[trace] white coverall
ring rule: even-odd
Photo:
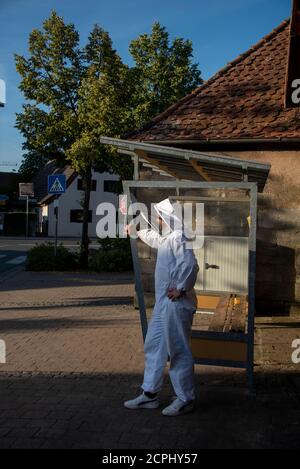
[[[189,343],[191,327],[196,306],[196,298],[194,287],[199,268],[192,249],[186,249],[186,239],[182,230],[169,231],[168,236],[162,236],[154,230],[139,230],[138,237],[157,251],[157,258],[155,272],[155,305],[144,344],[145,362],[144,380],[141,388],[146,392],[157,393],[162,388],[164,370],[169,356],[170,360],[169,374],[175,392],[178,398],[185,402],[191,401],[195,398],[194,391],[194,363]],[[172,302],[167,296],[169,287],[185,291],[185,295]],[[160,215],[158,203],[155,208]]]

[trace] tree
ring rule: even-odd
[[[181,39],[174,39],[170,46],[168,32],[156,22],[153,26],[151,35],[144,34],[130,43],[130,52],[135,62],[134,66],[130,68],[124,64],[114,49],[109,34],[96,24],[93,29],[84,48],[79,46],[79,35],[73,24],[67,24],[53,11],[40,30],[34,29],[29,36],[29,59],[19,55],[15,56],[17,70],[21,77],[20,88],[29,103],[24,104],[22,113],[17,114],[16,126],[24,136],[23,148],[26,154],[21,168],[26,174],[32,173],[50,159],[55,159],[60,165],[68,161],[82,177],[84,191],[82,203],[83,217],[80,258],[82,267],[86,267],[88,260],[88,219],[90,199],[92,169],[118,173],[121,177],[130,178],[132,174],[132,166],[129,157],[119,157],[114,149],[100,144],[100,135],[119,137],[140,126],[190,91],[202,82],[197,65],[192,63],[192,43]]]
[[[121,159],[116,157],[115,151],[100,144],[100,137],[103,135],[116,137],[129,128],[129,108],[131,89],[128,73],[128,67],[124,65],[114,49],[109,34],[96,24],[89,38],[88,43],[84,50],[84,56],[88,66],[86,75],[82,82],[79,90],[78,109],[78,121],[81,129],[81,133],[68,150],[67,155],[73,166],[82,176],[84,189],[83,210],[83,226],[82,235],[81,266],[88,257],[88,220],[91,184],[92,168],[100,172],[117,172],[121,177],[127,174],[131,166],[129,158]]]
[[[64,156],[57,144],[56,140],[57,134],[53,131],[55,127],[55,122],[54,115],[49,114],[36,106],[27,104],[23,106],[23,114],[17,114],[16,125],[22,133],[24,137],[23,149],[25,153],[19,172],[22,176],[24,181],[31,181],[38,172],[49,160],[56,159],[57,163],[64,161]],[[52,123],[50,118],[54,119]]]
[[[180,38],[175,38],[170,44],[169,33],[157,22],[153,24],[151,35],[143,34],[131,42],[129,50],[136,64],[131,71],[133,76],[133,80],[136,84],[135,101],[133,108],[133,113],[136,127],[140,127],[158,114],[203,83],[200,72],[198,68],[198,64],[193,63],[193,50],[191,41]]]
[[[70,161],[73,167],[82,176],[84,189],[83,204],[83,219],[81,249],[81,265],[86,268],[88,260],[88,215],[91,185],[91,169],[96,166],[102,171],[118,170],[122,174],[122,167],[118,168],[111,150],[104,150],[99,144],[99,136],[102,131],[108,135],[114,135],[127,119],[120,119],[125,101],[123,97],[124,92],[116,89],[121,87],[126,75],[126,68],[114,50],[108,34],[96,25],[89,38],[88,43],[84,48],[79,48],[79,35],[73,24],[65,24],[62,18],[53,11],[49,18],[44,22],[42,30],[33,30],[29,37],[29,59],[19,55],[15,56],[17,70],[21,77],[20,89],[31,103],[23,105],[23,112],[17,115],[16,125],[25,137],[24,148],[27,162],[38,155],[46,159],[55,159],[59,161]],[[95,116],[97,124],[97,130],[92,127]]]
[[[23,182],[31,182],[41,169],[46,165],[49,160],[38,152],[31,151],[26,154],[26,158],[23,159],[18,171],[21,177]]]

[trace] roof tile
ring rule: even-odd
[[[285,80],[286,74],[289,31],[289,20],[286,20],[257,44],[234,60],[205,83],[152,120],[148,125],[130,135],[130,138],[140,140],[166,140],[183,138],[187,140],[202,140],[215,139],[246,138],[300,137],[300,121],[295,119],[294,109],[285,109],[284,104]]]

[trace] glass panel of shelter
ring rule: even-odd
[[[194,234],[199,235],[194,245],[194,250],[199,266],[199,273],[195,287],[198,300],[198,320],[194,321],[194,327],[206,329],[210,315],[213,313],[220,296],[231,293],[243,295],[248,295],[248,267],[249,251],[248,247],[250,219],[250,199],[248,190],[240,189],[220,189],[166,188],[136,187],[130,189],[131,202],[143,202],[147,207],[150,216],[151,210],[151,204],[156,203],[168,197],[172,203],[179,203],[183,209],[191,205],[193,217],[191,227]],[[157,252],[138,240],[137,243],[144,295],[148,319],[154,304],[154,272]],[[196,204],[203,204],[204,224],[201,232],[201,220],[196,220]],[[155,226],[156,220],[152,218],[151,223]]]

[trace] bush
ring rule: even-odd
[[[70,251],[65,247],[61,244],[57,246],[57,255],[55,259],[54,243],[43,243],[32,248],[28,253],[26,264],[26,270],[35,271],[63,271],[75,269],[79,267],[78,260],[78,255]]]
[[[117,238],[112,239],[110,238],[106,238],[99,241],[100,246],[98,250],[91,255],[89,261],[89,269],[99,272],[108,271],[106,272],[117,271],[125,271],[132,270],[132,259],[131,254],[130,243],[129,239]]]

